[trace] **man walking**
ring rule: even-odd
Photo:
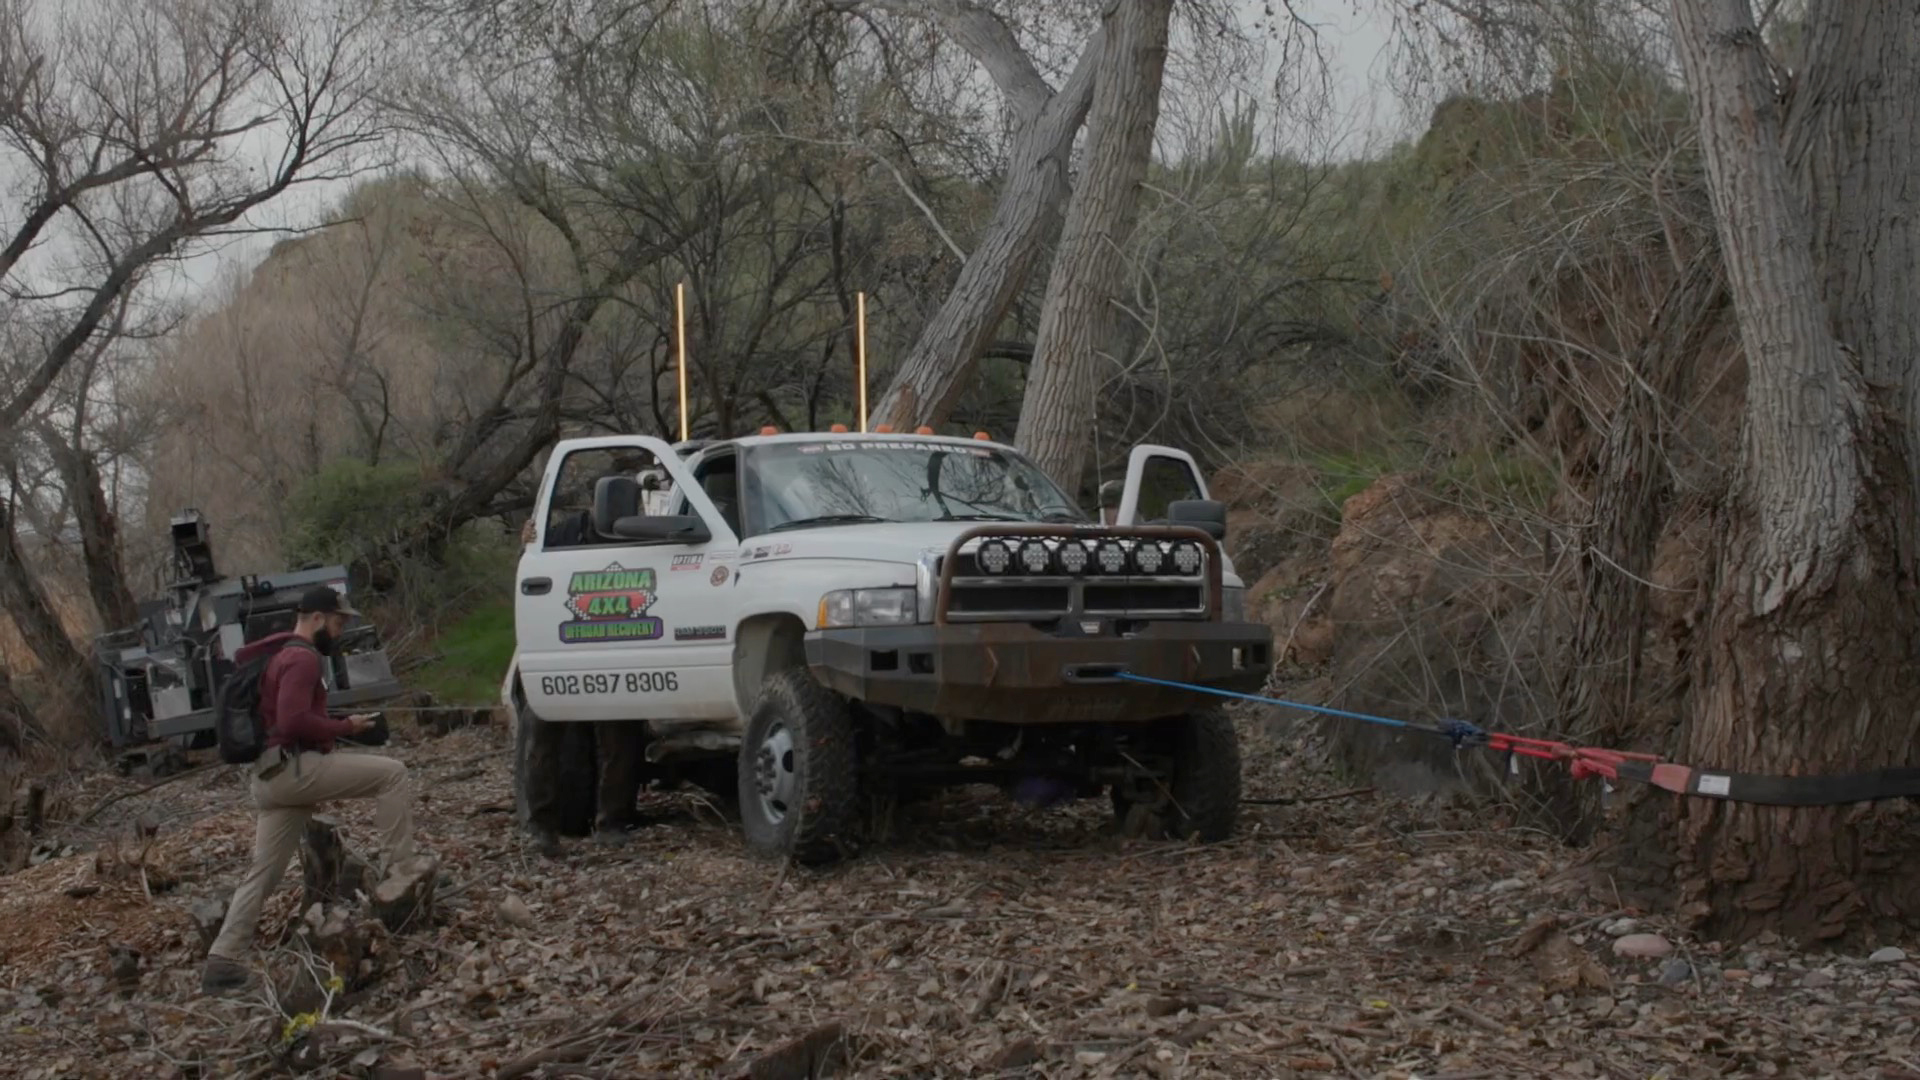
[[[335,739],[363,732],[373,725],[371,713],[337,718],[327,715],[321,658],[331,656],[350,619],[358,615],[333,588],[321,584],[302,594],[295,629],[247,644],[234,657],[241,664],[271,650],[273,654],[261,676],[259,712],[267,734],[264,751],[249,767],[249,792],[257,814],[252,862],[232,898],[203,975],[203,991],[214,992],[243,988],[252,981],[242,959],[250,948],[263,900],[277,887],[316,804],[337,799],[376,798],[375,822],[388,871],[414,855],[411,800],[404,763],[388,757],[365,753],[335,753]]]

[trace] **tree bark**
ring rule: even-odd
[[[1914,100],[1892,101],[1882,80],[1919,64],[1913,13],[1891,0],[1832,6],[1817,20],[1806,83],[1829,101],[1797,106],[1795,144],[1810,190],[1795,191],[1777,96],[1747,0],[1673,0],[1672,11],[1746,359],[1747,387],[1739,476],[1716,522],[1719,550],[1682,760],[1701,767],[1774,775],[1848,773],[1913,762],[1920,683],[1920,605],[1914,574],[1914,470],[1905,430],[1912,408],[1911,354],[1855,359],[1862,342],[1882,354],[1912,328],[1903,310],[1873,311],[1870,293],[1905,274],[1903,298],[1912,294],[1911,174],[1870,178],[1862,169],[1887,144],[1919,139]],[[1920,916],[1920,844],[1904,804],[1790,810],[1694,798],[1678,804],[1681,905],[1707,933],[1740,940],[1769,927],[1803,939],[1834,939],[1878,923]],[[1857,108],[1831,130],[1823,125],[1847,96]],[[1901,374],[1898,382],[1870,384],[1862,369]],[[1847,191],[1844,176],[1871,190]]]
[[[1096,354],[1108,348],[1114,323],[1112,304],[1125,279],[1124,250],[1136,222],[1139,190],[1150,163],[1167,50],[1172,0],[1115,0],[1105,11],[1100,65],[1089,118],[1084,174],[1071,201],[1046,294],[1016,440],[1019,446],[1068,492],[1078,491],[1093,423]]]
[[[48,449],[55,456],[81,542],[83,566],[89,594],[103,630],[131,625],[137,619],[137,606],[124,574],[116,517],[107,497],[97,462],[85,448],[62,438],[47,424],[45,432]]]
[[[40,665],[43,674],[54,679],[63,680],[84,667],[84,657],[66,631],[51,602],[28,566],[19,541],[13,504],[9,498],[0,498],[0,603]]]
[[[1920,34],[1920,8],[1900,0],[1851,0],[1847,3],[1813,4],[1805,28],[1804,52],[1786,121],[1787,158],[1807,215],[1828,323],[1852,351],[1868,383],[1896,387],[1893,404],[1909,443],[1920,435],[1920,306],[1913,301],[1920,286],[1920,195],[1912,179],[1920,174],[1920,146],[1910,137],[1920,125],[1920,62],[1914,51]],[[1920,468],[1908,472],[1920,482]]]
[[[23,753],[28,739],[48,740],[47,733],[29,705],[20,695],[4,665],[0,665],[0,751],[10,751],[17,755]],[[7,794],[0,790],[0,800]]]
[[[1086,45],[1067,83],[1052,94],[1009,33],[960,32],[978,18],[994,19],[966,4],[938,6],[948,29],[998,81],[1019,119],[995,209],[942,305],[924,328],[870,413],[870,422],[905,431],[943,421],[955,406],[980,355],[996,337],[1043,244],[1046,224],[1058,211],[1068,192],[1068,158],[1093,96],[1094,74],[1102,49],[1098,32]]]
[[[1590,533],[1581,539],[1578,572],[1583,597],[1563,699],[1567,715],[1579,718],[1578,738],[1594,745],[1615,745],[1640,737],[1634,719],[1643,702],[1640,675],[1655,549],[1669,512],[1672,468],[1666,457],[1674,435],[1672,416],[1685,408],[1695,359],[1723,321],[1729,299],[1718,249],[1697,252],[1662,299],[1622,381],[1621,395],[1592,464],[1593,492]]]

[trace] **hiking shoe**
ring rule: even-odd
[[[228,958],[210,955],[204,968],[201,987],[204,994],[219,995],[249,989],[255,982],[254,976],[245,965]]]

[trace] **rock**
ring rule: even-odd
[[[1635,933],[1620,937],[1614,942],[1613,951],[1619,956],[1643,958],[1655,958],[1670,955],[1674,946],[1660,935],[1647,933]]]
[[[1660,984],[1666,986],[1675,986],[1680,985],[1690,980],[1693,974],[1691,967],[1685,960],[1676,957],[1668,959],[1662,966],[1658,979]]]
[[[1822,969],[1807,972],[1800,981],[1800,985],[1805,988],[1818,989],[1833,986],[1836,977],[1828,970]]]
[[[516,894],[509,893],[499,902],[498,909],[502,920],[514,926],[530,929],[535,923],[534,915],[527,906]]]
[[[1750,984],[1757,989],[1766,989],[1774,985],[1775,979],[1774,975],[1763,973],[1754,974]]]
[[[201,942],[202,952],[211,947],[223,924],[230,897],[223,895],[205,897],[195,901],[188,908],[188,915]]]
[[[374,914],[389,931],[397,932],[432,921],[435,894],[439,873],[439,862],[430,856],[418,856],[399,866],[374,888],[371,905]]]
[[[295,979],[295,992],[324,994],[323,984],[327,978],[337,974],[348,987],[356,988],[366,981],[360,975],[362,962],[372,954],[379,928],[361,919],[356,919],[347,907],[314,904],[304,912],[297,930],[317,957],[324,961],[329,971],[311,986],[305,985],[315,979],[303,968],[298,974],[308,977]]]
[[[1622,937],[1636,932],[1639,928],[1639,921],[1632,918],[1622,918],[1608,924],[1605,928],[1605,933],[1612,937]]]
[[[1880,964],[1889,964],[1902,962],[1907,958],[1905,952],[1901,948],[1889,946],[1875,951],[1867,958],[1867,963]]]

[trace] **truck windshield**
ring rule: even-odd
[[[754,447],[751,474],[757,531],[864,522],[989,521],[1048,521],[1086,523],[1086,515],[1036,466],[1022,457],[991,448],[941,443],[863,441],[842,443],[816,442]]]

